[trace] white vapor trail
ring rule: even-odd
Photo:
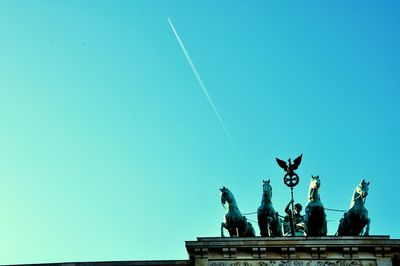
[[[219,113],[202,80],[198,72],[189,55],[178,34],[171,20],[167,17],[169,23],[183,52],[198,81],[200,86],[204,93],[208,101],[219,121],[223,129],[229,140],[234,147],[236,151],[240,154],[238,149],[222,118]]]

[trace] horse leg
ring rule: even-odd
[[[274,217],[270,216],[272,217],[267,217],[267,225],[266,230],[267,236],[272,237],[270,236],[274,236],[273,228],[272,227],[274,224]]]
[[[221,224],[221,237],[225,237],[224,234],[223,230],[224,228],[228,230],[227,224],[223,222]]]
[[[273,233],[275,237],[278,236],[282,236],[282,228],[278,212],[275,212],[275,218],[273,224]]]
[[[338,236],[343,236],[347,233],[345,233],[345,229],[344,227],[345,227],[344,223],[345,223],[344,217],[340,219],[339,224],[337,231],[335,235]]]
[[[327,224],[326,215],[324,214],[325,217],[324,218],[321,232],[321,236],[326,236],[327,234]]]
[[[309,227],[308,221],[308,217],[306,213],[305,218],[303,222],[304,222],[304,232],[306,236],[310,236],[310,233],[308,229]]]
[[[275,236],[279,236],[279,230],[278,232],[279,228],[278,221],[276,220],[270,223],[270,236],[277,237]]]
[[[309,236],[308,228],[310,227],[308,226],[309,220],[309,206],[307,205],[305,209],[305,215],[303,217],[304,228],[304,232],[306,236]]]
[[[267,234],[267,225],[265,221],[265,219],[262,214],[259,213],[257,219],[258,217],[258,223],[260,231],[260,235],[263,237],[269,236]]]
[[[366,236],[370,235],[369,234],[370,226],[370,218],[367,218],[367,222],[365,230],[363,235]]]
[[[251,222],[250,224],[248,221],[247,226],[248,230],[247,228],[248,234],[247,232],[246,236],[251,237],[255,237],[255,231],[252,225],[251,226]]]
[[[225,222],[225,226],[224,228],[229,232],[229,236],[232,237],[237,237],[238,235],[238,229],[236,228],[231,228],[230,226],[230,229],[226,223]]]
[[[268,234],[264,228],[260,229],[260,235],[263,237],[267,237],[268,235]]]
[[[338,236],[344,236],[349,235],[348,228],[348,212],[345,212],[342,218],[340,219],[338,229],[335,235]]]

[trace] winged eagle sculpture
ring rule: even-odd
[[[297,157],[297,158],[293,160],[293,164],[290,158],[288,160],[288,164],[284,161],[280,159],[276,158],[278,165],[286,171],[288,175],[293,175],[295,170],[298,169],[299,166],[301,162],[302,158],[302,153],[301,155]]]

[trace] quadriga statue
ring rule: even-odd
[[[262,237],[271,236],[282,236],[281,224],[278,215],[278,213],[274,210],[271,199],[272,199],[272,188],[270,184],[270,180],[266,181],[263,180],[263,192],[261,204],[257,211],[258,224],[260,229],[260,233]]]
[[[305,232],[307,236],[327,236],[327,225],[326,216],[325,212],[324,207],[320,199],[319,191],[320,187],[320,181],[319,176],[311,176],[310,185],[308,195],[308,203],[305,209],[304,226],[305,224]]]
[[[369,186],[370,182],[367,182],[363,179],[360,184],[356,186],[352,197],[349,211],[345,213],[343,218],[340,220],[338,229],[336,235],[339,236],[350,236],[369,235],[370,224],[370,220],[368,217],[368,211],[364,206],[366,198],[368,194]]]
[[[235,199],[231,191],[224,187],[220,188],[221,194],[221,202],[224,207],[228,204],[227,210],[224,217],[225,222],[221,222],[221,237],[224,237],[223,229],[225,228],[229,233],[231,237],[255,237],[255,232],[250,222],[247,221],[246,217],[242,215],[239,209]]]

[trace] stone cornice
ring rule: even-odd
[[[313,260],[375,260],[400,256],[400,239],[392,239],[388,236],[346,237],[326,236],[328,237],[280,237],[268,238],[264,237],[244,238],[199,237],[197,241],[186,241],[186,248],[191,259],[205,259],[210,262],[214,261],[235,260]]]

